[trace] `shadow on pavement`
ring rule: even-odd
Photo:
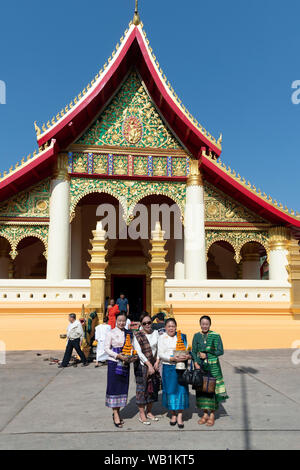
[[[239,366],[241,367],[234,367],[234,372],[241,375],[241,381],[242,411],[243,415],[244,433],[244,450],[251,450],[251,443],[249,430],[250,426],[250,420],[248,408],[248,404],[247,391],[245,375],[248,374],[257,374],[259,370],[249,367]]]

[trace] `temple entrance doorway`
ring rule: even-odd
[[[129,303],[130,313],[130,318],[134,321],[138,321],[142,311],[146,309],[146,275],[111,275],[111,297],[115,299],[116,301],[120,294],[120,293],[124,293],[127,298]]]

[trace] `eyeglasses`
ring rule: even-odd
[[[149,322],[143,322],[142,325],[144,326],[153,324],[152,323],[152,321],[147,321]]]

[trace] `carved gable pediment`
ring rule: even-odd
[[[4,218],[49,217],[49,208],[50,186],[50,179],[48,178],[36,185],[26,190],[22,191],[16,195],[8,199],[4,202],[0,203],[0,218]]]
[[[182,147],[165,123],[157,111],[140,78],[136,71],[132,71],[121,87],[119,91],[96,121],[92,125],[79,139],[75,144],[86,145],[111,146],[145,148],[182,149]]]
[[[209,183],[205,181],[205,220],[213,222],[237,222],[260,223],[266,223],[266,221],[258,215],[246,208],[237,201],[227,195]]]

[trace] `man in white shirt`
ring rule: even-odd
[[[71,358],[74,347],[82,362],[82,366],[87,366],[88,364],[84,354],[81,349],[81,345],[84,335],[83,329],[80,321],[76,320],[76,314],[72,313],[69,316],[69,324],[67,330],[67,338],[68,340],[64,356],[62,363],[57,367],[62,368],[67,367]]]

